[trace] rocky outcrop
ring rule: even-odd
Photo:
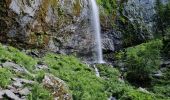
[[[47,74],[47,76],[46,74],[43,80],[43,85],[47,88],[52,91],[55,98],[55,100],[73,100],[71,95],[68,90],[69,90],[65,83],[60,79],[56,77],[55,77],[52,75]]]
[[[154,14],[156,13],[155,8],[155,0],[127,0],[129,1],[125,3],[124,6],[124,12],[123,12],[124,14],[129,20],[130,21],[133,23],[135,23],[135,22],[139,24],[140,26],[141,24],[141,28],[145,26],[146,27],[147,27],[149,31],[152,31],[153,21]]]
[[[19,65],[12,62],[6,62],[1,64],[3,69],[4,68],[11,70],[16,75],[12,76],[10,84],[5,88],[0,86],[0,99],[4,99],[21,100],[27,100],[29,96],[31,96],[33,92],[34,91],[36,93],[42,91],[38,91],[33,90],[33,85],[36,84],[42,85],[45,89],[49,90],[51,95],[54,97],[54,100],[72,100],[72,96],[69,89],[63,80],[60,79],[50,74],[46,74],[41,78],[43,78],[42,83],[39,83],[35,80],[34,81],[23,76],[26,75],[30,77],[35,78],[37,74],[32,74],[28,73],[24,67],[19,66]],[[48,66],[40,64],[42,65],[36,65],[36,69],[35,71],[45,70],[48,69]],[[22,77],[18,74],[22,74],[23,77],[21,78]],[[31,75],[33,76],[30,76]]]
[[[0,21],[0,26],[2,27],[0,31],[0,42],[7,43],[13,45],[16,47],[22,48],[41,49],[61,53],[65,53],[67,54],[76,52],[79,56],[87,58],[92,56],[94,52],[95,43],[94,42],[93,29],[90,28],[90,6],[88,0],[33,0],[4,0],[0,5],[0,10],[1,14]],[[113,42],[115,42],[107,36],[104,39],[106,45],[108,49],[114,50]]]
[[[15,45],[19,47],[30,48],[45,48],[56,52],[59,51],[66,53],[68,53],[79,50],[89,51],[89,47],[92,42],[93,44],[91,37],[91,33],[89,29],[89,9],[88,0],[47,0],[49,1],[43,0],[5,0],[1,2],[0,7],[1,16],[0,19],[0,26],[2,27],[0,31],[1,32],[0,37],[0,41],[5,43],[9,43]]]
[[[34,49],[36,48],[55,52],[60,53],[64,53],[68,54],[77,52],[78,56],[85,58],[90,58],[89,61],[93,60],[91,57],[94,55],[95,45],[93,33],[93,29],[91,29],[90,22],[90,16],[91,10],[90,5],[88,0],[47,0],[49,1],[43,0],[4,0],[0,5],[0,11],[2,16],[0,18],[0,26],[3,27],[0,31],[0,40],[1,42],[10,44],[20,48]],[[103,43],[103,49],[113,51],[120,45],[120,41],[116,41],[121,38],[114,35],[113,30],[109,31],[102,31]],[[115,32],[118,33],[120,32]]]
[[[157,12],[155,8],[156,8],[156,0],[129,0],[122,2],[120,0],[119,5],[120,5],[119,10],[117,16],[118,16],[116,20],[116,24],[117,24],[119,29],[122,33],[123,37],[122,39],[123,41],[123,45],[126,46],[132,46],[143,42],[149,39],[155,38],[154,37],[154,33],[156,30],[155,26],[156,22],[156,20],[155,20]],[[159,1],[165,4],[169,1],[167,0],[161,0]]]
[[[156,13],[155,8],[155,1],[153,0],[128,0],[120,4],[122,8],[118,8],[122,10],[119,10],[117,17],[118,16],[116,20],[117,26],[118,26],[120,31],[122,32],[123,38],[122,37],[123,42],[123,46],[125,47],[134,45],[139,44],[149,39],[153,38],[153,36],[154,28],[153,30],[154,24],[154,17]]]
[[[90,60],[90,61],[94,59],[90,58],[94,55],[95,45],[93,31],[90,26],[90,16],[91,10],[90,5],[88,0],[27,0],[3,0],[0,4],[0,40],[1,42],[13,45],[16,47],[30,49],[42,49],[46,51],[51,51],[59,53],[64,53],[68,54],[76,52],[77,55]],[[100,5],[101,16],[102,36],[103,48],[106,54],[112,52],[121,48],[125,45],[126,46],[133,45],[133,43],[140,43],[147,39],[152,38],[153,22],[153,17],[155,13],[154,6],[155,0],[130,0],[122,2],[121,0],[116,2],[118,7],[111,7],[118,10],[110,14],[107,13],[103,7],[103,5]],[[165,4],[168,0],[162,0]]]

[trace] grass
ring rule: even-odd
[[[49,92],[51,91],[49,91],[42,86],[44,85],[39,84],[35,84],[31,86],[32,88],[31,93],[29,94],[27,99],[30,100],[54,100],[52,94]]]
[[[50,91],[42,86],[44,85],[41,84],[44,77],[45,73],[49,73],[65,81],[69,87],[70,90],[74,100],[107,100],[111,95],[115,97],[119,100],[168,100],[169,92],[169,85],[164,81],[169,80],[169,72],[170,71],[166,70],[166,77],[163,78],[163,80],[158,80],[156,81],[161,81],[160,84],[155,85],[149,93],[143,92],[129,84],[129,83],[125,81],[120,81],[121,74],[118,69],[112,67],[112,66],[104,64],[105,65],[96,65],[96,66],[99,70],[100,76],[102,77],[96,77],[95,73],[93,69],[87,65],[82,63],[80,60],[73,56],[69,55],[61,55],[50,53],[43,57],[38,59],[45,64],[47,64],[49,68],[49,70],[42,70],[36,71],[34,67],[37,64],[38,60],[37,58],[33,58],[18,50],[12,47],[7,46],[7,47],[0,45],[0,62],[11,61],[16,63],[26,68],[36,76],[32,77],[28,75],[24,74],[16,73],[9,70],[8,69],[0,68],[0,87],[4,88],[8,86],[11,82],[11,78],[15,76],[33,80],[37,83],[32,85],[31,84],[32,90],[28,97],[26,97],[30,100],[48,100],[52,100],[53,98],[51,91]]]
[[[44,58],[45,61],[51,69],[50,68],[51,73],[65,81],[68,85],[71,91],[72,91],[73,97],[74,100],[103,100],[107,98],[107,93],[106,95],[104,84],[104,80],[95,76],[95,74],[92,70],[92,69],[87,67],[86,65],[81,63],[78,59],[72,56],[63,55],[47,54]]]
[[[0,62],[2,63],[6,61],[10,61],[15,62],[15,63],[20,65],[24,67],[30,71],[34,70],[36,63],[37,65],[37,60],[36,60],[22,52],[17,49],[10,46],[3,46],[1,43],[0,45]]]
[[[11,82],[11,79],[13,75],[12,74],[10,71],[4,68],[0,68],[0,87],[6,88]]]

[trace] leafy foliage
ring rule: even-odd
[[[99,70],[101,77],[103,77],[105,80],[105,87],[108,92],[114,97],[115,97],[120,100],[154,100],[156,96],[153,94],[151,94],[140,91],[126,83],[122,80],[122,81],[120,80],[121,76],[120,72],[115,68],[110,67],[112,66],[106,65],[97,65],[97,67]]]
[[[34,84],[32,87],[32,91],[31,92],[28,96],[28,100],[48,100],[46,99],[50,100],[53,100],[53,98],[50,92],[46,89],[40,84]]]
[[[152,100],[156,99],[154,96],[154,95],[146,93],[139,91],[134,91],[136,90],[128,91],[130,90],[126,91],[124,95],[119,99],[122,100]]]
[[[160,36],[159,35],[161,34],[162,39],[163,37],[163,41],[164,47],[163,45],[164,55],[165,57],[169,57],[170,53],[169,51],[170,49],[170,34],[169,36],[170,30],[170,2],[169,2],[166,4],[162,4],[161,0],[156,0],[156,4],[154,5],[156,5],[156,9],[157,13],[155,17],[156,27],[156,35]]]
[[[12,74],[9,70],[2,68],[0,68],[0,87],[7,87],[7,84],[8,86],[11,82]]]
[[[129,80],[130,81],[138,81],[136,82],[141,83],[145,84],[145,81],[149,81],[150,79],[150,74],[158,69],[160,65],[160,51],[162,47],[162,41],[160,40],[153,40],[153,41],[146,43],[144,43],[140,45],[133,47],[127,49],[126,52],[126,65],[128,69],[127,76],[127,77]]]
[[[116,14],[116,10],[117,6],[116,0],[97,0],[98,4],[102,6],[102,8],[103,6],[107,14]]]
[[[152,91],[162,98],[168,97],[170,97],[170,85],[157,85],[155,86],[154,86]],[[170,98],[169,98],[169,99],[170,99]]]
[[[163,71],[162,69],[163,76],[160,78],[153,78],[153,83],[152,81],[153,88],[152,86],[150,90],[154,92],[153,93],[157,94],[159,97],[163,98],[168,97],[166,98],[170,99],[170,87],[169,89],[170,85],[170,69],[167,67],[166,69],[165,67]]]

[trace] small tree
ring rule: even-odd
[[[125,64],[128,70],[127,73],[127,77],[128,81],[134,84],[134,85],[141,86],[145,86],[149,85],[151,78],[150,74],[158,69],[160,65],[160,53],[162,46],[162,41],[160,40],[154,40],[156,41],[147,42],[149,43],[144,43],[140,45],[133,47],[127,49],[126,52],[126,64]],[[147,82],[149,83],[146,83]]]

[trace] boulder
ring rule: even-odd
[[[9,98],[13,100],[22,100],[20,98],[11,91],[9,90],[4,90],[5,95]]]
[[[3,99],[3,95],[5,94],[4,91],[0,90],[0,100]]]
[[[19,65],[12,62],[6,62],[1,65],[5,68],[9,68],[12,69],[17,72],[25,73],[25,70],[20,66]]]
[[[24,79],[20,78],[12,78],[14,81],[19,82],[23,84],[23,83],[28,84],[34,84],[35,82],[31,80]]]
[[[67,85],[60,79],[52,75],[48,74],[46,74],[43,80],[43,85],[47,88],[52,91],[54,96],[56,100],[72,100],[72,96],[69,92]]]
[[[26,87],[22,89],[19,91],[19,93],[20,95],[25,96],[29,94],[30,92],[30,90]]]
[[[1,65],[5,68],[13,69],[12,70],[18,73],[22,73],[27,74],[34,77],[34,75],[29,72],[25,67],[21,67],[21,66],[12,62],[6,62]]]

